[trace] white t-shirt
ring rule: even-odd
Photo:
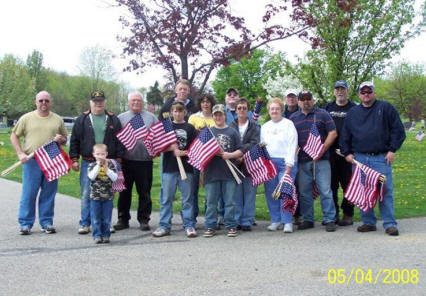
[[[269,154],[272,158],[284,158],[287,166],[294,166],[295,160],[295,156],[298,143],[298,137],[296,129],[292,121],[284,118],[278,122],[274,122],[271,120],[265,123],[261,128],[261,142],[267,144],[266,147]]]

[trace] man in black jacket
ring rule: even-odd
[[[124,153],[124,147],[115,135],[121,128],[121,124],[117,116],[112,113],[105,110],[105,97],[103,91],[96,91],[91,94],[90,105],[90,109],[78,117],[73,127],[71,137],[69,154],[72,161],[72,170],[80,172],[81,202],[81,219],[79,222],[80,227],[78,231],[79,234],[86,234],[90,232],[90,226],[91,222],[90,215],[90,180],[87,176],[88,171],[88,167],[91,162],[95,161],[92,155],[92,149],[95,144],[100,143],[107,145],[108,149],[108,157],[116,159],[120,161]],[[80,155],[82,158],[80,171],[79,161]]]

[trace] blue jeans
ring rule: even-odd
[[[113,208],[113,199],[110,200],[102,200],[104,201],[96,200],[90,200],[90,212],[92,220],[92,232],[93,238],[110,238],[110,232],[111,220]]]
[[[318,160],[315,165],[315,181],[319,191],[321,200],[321,206],[323,214],[323,219],[324,223],[334,222],[336,212],[330,185],[331,183],[331,172],[330,165],[328,160]],[[314,222],[314,203],[312,190],[313,178],[313,161],[308,161],[310,162],[299,163],[298,180],[300,209],[305,221]]]
[[[394,206],[393,187],[392,166],[386,164],[385,154],[381,154],[374,156],[364,154],[360,153],[355,153],[355,159],[365,165],[386,176],[385,188],[384,189],[384,201],[379,203],[379,207],[381,218],[383,221],[383,227],[386,229],[390,227],[396,227],[397,223],[394,216]],[[377,220],[373,208],[365,212],[361,210],[360,213],[364,224],[371,225],[376,225]]]
[[[275,165],[277,169],[278,173],[276,177],[264,183],[264,186],[267,204],[270,215],[271,222],[274,223],[280,222],[285,224],[290,222],[291,224],[293,215],[288,211],[282,211],[282,207],[284,202],[282,199],[276,200],[272,197],[272,194],[285,172],[286,166],[284,158],[272,158],[272,161]],[[294,182],[297,172],[297,165],[296,162],[293,168],[290,175]]]
[[[242,183],[237,185],[235,193],[235,218],[237,225],[246,226],[250,226],[253,224],[255,215],[255,206],[257,186],[252,186],[252,180],[250,177],[242,178]]]
[[[236,227],[234,204],[234,197],[236,186],[236,182],[233,180],[224,180],[207,183],[205,185],[206,201],[205,228],[215,228],[217,224],[217,208],[218,200],[219,196],[222,196],[224,201],[224,216],[225,226],[227,229]]]
[[[21,228],[26,228],[30,229],[33,227],[35,220],[36,200],[38,195],[38,202],[39,223],[42,228],[53,225],[54,208],[55,196],[57,191],[58,183],[57,179],[50,182],[49,183],[34,158],[23,164],[22,177],[22,190],[18,213],[18,221]],[[40,194],[38,194],[40,188]]]
[[[181,213],[185,230],[186,228],[194,227],[195,223],[193,220],[192,186],[193,178],[193,174],[187,173],[187,180],[182,180],[179,172],[170,173],[166,173],[162,172],[162,193],[160,197],[160,227],[169,231],[171,228],[171,222],[173,214],[173,209],[172,205],[176,192],[178,186],[181,194],[182,206]]]
[[[80,226],[90,226],[91,224],[90,196],[91,188],[90,189],[91,181],[87,176],[88,174],[88,167],[91,162],[83,160],[82,161],[81,163],[80,176],[81,201],[81,219],[79,222]]]
[[[199,211],[198,197],[199,187],[200,171],[195,168],[193,169],[194,171],[192,185],[192,202],[193,216],[192,220],[194,221],[194,224],[196,224]]]

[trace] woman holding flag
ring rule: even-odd
[[[267,107],[271,120],[265,123],[261,128],[261,142],[265,143],[268,152],[278,172],[277,176],[273,179],[268,181],[264,184],[267,203],[270,214],[271,224],[266,228],[271,231],[275,231],[282,228],[284,223],[284,232],[290,233],[293,232],[292,215],[288,210],[282,211],[284,200],[275,200],[272,196],[273,192],[284,174],[289,174],[294,182],[297,171],[295,158],[298,140],[296,129],[292,121],[282,117],[284,109],[284,105],[281,99],[277,98],[272,98],[267,102]]]

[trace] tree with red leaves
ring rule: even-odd
[[[228,65],[231,59],[239,60],[255,49],[275,40],[281,40],[295,35],[301,37],[308,38],[314,43],[318,43],[316,39],[308,35],[307,29],[315,26],[315,22],[305,13],[301,13],[302,5],[312,0],[295,1],[281,0],[282,5],[265,5],[266,12],[262,20],[264,27],[262,32],[254,34],[246,27],[244,19],[232,13],[228,4],[228,0],[148,0],[144,1],[132,0],[116,0],[119,5],[127,9],[131,15],[119,17],[123,26],[129,30],[129,34],[117,37],[125,44],[122,54],[131,57],[130,65],[124,70],[130,71],[134,70],[141,71],[152,65],[160,65],[167,70],[173,83],[182,78],[188,79],[193,84],[197,82],[200,92],[203,90],[213,70],[220,65]],[[290,16],[292,25],[285,27],[278,24],[271,25],[270,22],[280,14],[284,13],[289,7],[294,10]]]

